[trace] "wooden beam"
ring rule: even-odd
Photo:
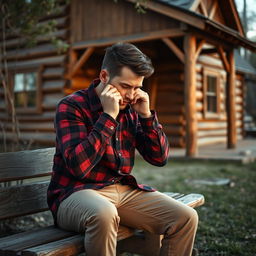
[[[208,17],[208,13],[205,5],[204,2],[201,1],[200,3],[200,7],[202,11],[204,16]]]
[[[228,61],[224,51],[222,47],[220,46],[218,46],[217,49],[222,61],[224,67],[227,73],[228,72],[229,74],[230,70],[230,65]]]
[[[173,29],[168,29],[160,30],[149,32],[134,34],[121,36],[113,37],[106,37],[95,40],[91,40],[89,41],[76,43],[72,45],[72,48],[76,50],[83,49],[89,47],[103,47],[114,44],[114,43],[119,42],[135,42],[148,41],[158,39],[160,39],[164,37],[178,37],[182,36],[186,33],[184,32],[183,32],[181,28],[171,28]]]
[[[213,19],[214,16],[216,12],[218,5],[218,1],[216,1],[214,2],[209,14],[209,19]]]
[[[195,36],[191,35],[186,35],[184,39],[185,63],[185,107],[186,129],[186,156],[192,157],[197,155],[197,127],[196,106],[196,61],[195,57],[196,49],[196,40]]]
[[[199,5],[202,0],[194,0],[194,1],[191,7],[190,8],[191,11],[196,11],[196,9],[197,9]]]
[[[176,45],[171,39],[167,38],[162,38],[162,40],[175,54],[180,60],[183,64],[184,62],[184,54]]]
[[[227,104],[227,148],[231,149],[236,147],[237,140],[236,127],[236,119],[235,98],[235,67],[234,50],[233,50],[229,52],[228,53],[227,57],[230,64],[230,68],[228,73],[227,82],[227,98],[226,96]]]
[[[87,61],[94,51],[95,48],[94,47],[90,47],[86,49],[86,50],[81,57],[76,63],[73,69],[71,70],[70,77],[73,77],[78,70],[80,69],[83,64]]]
[[[195,59],[197,59],[201,51],[204,44],[205,44],[206,40],[205,41],[204,39],[200,41],[198,46],[196,50],[195,57]]]

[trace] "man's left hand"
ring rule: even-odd
[[[136,111],[137,111],[139,115],[143,118],[146,118],[151,116],[149,100],[149,94],[144,91],[140,89],[139,89],[137,90],[136,90],[133,101],[131,103],[132,108]]]

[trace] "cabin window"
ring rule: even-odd
[[[36,91],[37,87],[36,85],[37,77],[37,73],[35,72],[31,72],[27,73],[16,73],[14,76],[14,97],[15,107],[20,108],[27,108],[36,107]]]
[[[39,73],[36,69],[31,71],[18,71],[14,73],[13,73],[12,77],[13,91],[14,102],[15,108],[19,111],[23,111],[24,113],[29,112],[33,112],[38,111],[40,105],[39,98],[39,87],[38,83],[39,79],[38,80]]]
[[[207,89],[206,93],[207,101],[207,112],[216,113],[217,113],[217,77],[212,75],[207,75]]]
[[[219,113],[219,108],[220,89],[219,91],[220,83],[220,74],[217,72],[206,70],[205,69],[204,76],[204,111],[205,117],[216,117]]]

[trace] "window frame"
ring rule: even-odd
[[[203,71],[203,110],[204,118],[211,119],[219,119],[220,117],[220,89],[221,75],[220,71],[216,70],[213,70],[208,68],[204,68]],[[208,76],[212,76],[216,77],[216,112],[212,112],[208,111],[207,107],[208,85]]]
[[[16,110],[17,113],[22,114],[37,114],[42,112],[42,89],[41,91],[42,85],[41,87],[42,81],[42,67],[37,67],[33,68],[29,68],[17,69],[10,71],[10,80],[12,91],[13,100],[15,101],[15,94],[14,90],[15,82],[15,75],[18,74],[30,73],[35,72],[36,74],[36,105],[32,107],[16,107],[14,101],[14,106]]]

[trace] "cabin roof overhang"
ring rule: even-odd
[[[210,19],[202,15],[185,8],[160,2],[152,1],[148,1],[146,2],[141,2],[141,4],[147,9],[157,12],[161,14],[180,21],[180,22],[184,23],[190,27],[196,29],[201,32],[205,33],[210,34],[215,37],[215,39],[220,40],[229,44],[233,44],[233,47],[237,47],[241,46],[255,52],[256,50],[256,43],[249,40],[243,36],[243,32],[242,28],[237,31],[229,27],[225,26]],[[126,0],[135,4],[136,0]]]

